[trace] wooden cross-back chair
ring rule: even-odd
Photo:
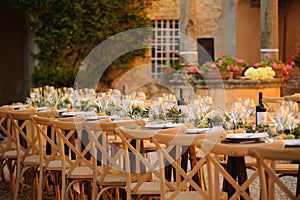
[[[219,186],[221,182],[222,184],[223,190],[227,192],[229,199],[237,199],[241,198],[246,199],[252,199],[249,192],[249,187],[258,176],[258,171],[254,169],[254,171],[250,177],[247,177],[246,168],[246,164],[244,159],[246,156],[250,156],[248,152],[249,149],[255,146],[259,146],[272,148],[277,149],[284,149],[284,143],[280,142],[273,142],[271,143],[265,143],[243,144],[231,144],[219,143],[213,146],[209,153],[206,157],[206,163],[214,168],[215,180],[216,181],[215,185]],[[228,156],[227,162],[224,166],[220,161],[220,156],[225,157],[223,156]],[[220,176],[223,180],[219,180]]]
[[[195,199],[225,199],[229,198],[227,190],[223,191],[220,177],[235,189],[235,193],[229,199],[239,199],[237,198],[252,199],[247,192],[248,185],[258,176],[258,172],[255,172],[253,176],[248,178],[243,184],[239,185],[222,165],[219,156],[223,156],[226,155],[235,157],[242,157],[248,155],[248,150],[252,145],[241,145],[223,144],[216,140],[208,140],[210,137],[206,137],[209,133],[205,136],[200,134],[196,135],[181,135],[159,134],[155,135],[153,139],[154,143],[162,144],[174,145],[180,149],[181,146],[194,145],[198,147],[201,152],[196,164],[191,169],[188,173],[181,169],[179,163],[179,155],[174,157],[168,153],[167,148],[162,148],[160,152],[164,154],[170,165],[174,166],[176,170],[176,176],[177,185],[175,189],[169,192],[166,192],[164,199],[180,199],[184,198]],[[201,188],[193,179],[202,166],[206,169],[206,179],[208,183],[207,189]],[[256,145],[267,146],[275,148],[283,148],[284,144],[280,142],[276,143],[254,144]],[[242,166],[236,166],[237,169]],[[194,188],[191,191],[190,187]],[[164,182],[162,186],[166,185]],[[216,135],[222,135],[221,133]]]
[[[39,166],[39,154],[38,141],[38,137],[34,130],[31,116],[36,113],[36,109],[27,109],[25,110],[21,110],[11,111],[8,113],[8,117],[11,121],[12,125],[12,136],[16,142],[16,155],[12,152],[7,152],[7,154],[4,154],[10,163],[14,160],[16,162],[15,167],[16,167],[15,180],[11,180],[13,188],[14,199],[18,199],[19,188],[21,181],[21,179],[26,171],[29,169],[33,169],[33,177],[35,172],[35,171]],[[32,192],[32,197],[35,197],[35,182],[33,181],[31,182],[32,188],[31,186]]]
[[[103,195],[105,195],[111,199],[120,199],[120,188],[124,188],[126,181],[126,177],[124,172],[123,161],[123,154],[120,150],[120,143],[115,140],[116,139],[111,139],[110,135],[115,135],[113,138],[116,138],[115,131],[117,127],[126,127],[132,129],[141,129],[145,126],[146,122],[143,120],[127,120],[123,121],[118,121],[120,122],[112,121],[108,122],[98,121],[85,122],[86,129],[92,142],[94,146],[94,151],[92,155],[97,159],[97,166],[101,165],[103,168],[103,172],[100,174],[95,174],[99,177],[97,182],[100,190],[98,194],[96,199],[105,198]]]
[[[14,109],[13,106],[3,106],[1,107],[0,108],[0,131],[2,134],[3,140],[4,141],[0,142],[0,172],[1,174],[0,175],[4,181],[3,167],[4,169],[5,164],[7,164],[5,161],[5,156],[3,156],[5,152],[12,151],[16,152],[16,142],[14,138],[13,136],[12,138],[11,127],[11,123],[9,118],[8,117],[8,112],[13,110]],[[14,153],[15,155],[17,154],[15,153]]]
[[[83,200],[85,197],[85,190],[84,183],[90,184],[96,181],[94,176],[93,169],[94,165],[93,162],[97,162],[90,155],[92,145],[91,144],[84,126],[84,117],[75,117],[75,120],[69,120],[65,121],[59,120],[55,120],[51,121],[53,127],[56,132],[59,142],[59,151],[62,156],[61,193],[61,199],[68,199],[69,193],[72,195],[70,188],[74,186],[75,188],[78,183],[80,187],[75,194],[81,196]],[[95,194],[93,192],[87,194]]]
[[[274,186],[277,185],[278,187],[277,191],[281,193],[285,194],[288,199],[300,199],[300,195],[296,196],[295,191],[291,191],[284,181],[278,175],[275,170],[275,166],[277,161],[283,161],[281,160],[290,161],[300,161],[299,148],[292,148],[278,149],[263,147],[254,147],[249,149],[249,155],[254,156],[257,160],[257,165],[259,173],[260,184],[261,192],[261,200],[270,200],[275,198],[275,193]]]
[[[123,128],[118,128],[117,131],[122,140],[122,146],[124,149],[126,154],[125,159],[125,166],[127,177],[126,189],[127,195],[127,199],[131,199],[133,197],[141,198],[144,196],[150,196],[158,197],[161,199],[170,199],[169,192],[173,191],[177,191],[176,194],[183,189],[188,189],[179,183],[184,180],[180,178],[186,178],[190,180],[187,182],[194,184],[195,182],[193,179],[194,175],[198,174],[203,163],[196,164],[193,169],[194,171],[192,175],[187,175],[187,171],[183,169],[181,163],[182,155],[192,143],[186,143],[186,141],[194,137],[204,139],[205,134],[201,135],[185,134],[188,129],[184,126],[179,126],[175,129],[171,129],[168,133],[168,129],[162,130],[134,130]],[[144,153],[139,150],[138,146],[134,146],[129,143],[133,140],[151,140],[155,145],[156,151]],[[165,170],[168,165],[172,165],[175,169],[176,173],[169,182],[166,178]],[[133,180],[132,175],[136,173],[140,174],[139,179]],[[178,136],[181,138],[177,142],[174,140],[172,140]],[[197,186],[194,185],[199,191],[202,190],[199,185]],[[165,140],[163,139],[163,135],[168,138]],[[150,153],[150,160],[148,159]],[[194,197],[188,197],[192,199]],[[200,196],[199,194],[195,196]]]
[[[58,175],[54,172],[61,171],[61,161],[59,155],[59,151],[55,136],[55,132],[51,126],[51,120],[54,120],[58,115],[58,111],[45,111],[32,116],[32,121],[36,130],[38,137],[39,141],[40,157],[39,176],[38,191],[38,199],[42,198],[43,185],[46,185],[47,193],[50,194],[50,191],[48,183],[48,177],[51,175],[57,176]],[[56,196],[58,200],[60,199],[60,192],[57,179],[58,178],[54,177],[54,187]]]
[[[216,130],[208,132],[201,134],[173,134],[159,133],[154,136],[152,140],[156,145],[159,149],[157,150],[160,162],[162,168],[166,167],[167,165],[171,165],[175,170],[175,174],[172,178],[171,182],[167,181],[166,179],[162,179],[161,186],[161,191],[164,191],[161,195],[161,199],[171,200],[176,199],[226,199],[227,195],[226,193],[218,191],[218,198],[214,196],[216,185],[214,185],[213,171],[211,167],[207,167],[206,174],[200,172],[206,164],[206,155],[202,155],[201,157],[197,159],[196,163],[187,170],[183,168],[181,164],[182,160],[182,156],[188,147],[195,146],[201,149],[204,143],[207,147],[211,147],[217,143],[219,143],[219,139],[223,136],[223,130],[219,129],[214,129]],[[205,178],[208,183],[208,187],[203,187],[196,181],[200,178]],[[210,144],[210,141],[204,142],[207,137],[207,134],[215,135],[214,139],[216,139],[215,143],[214,143]],[[174,182],[173,189],[166,184]],[[206,176],[204,177],[198,177],[200,176]]]

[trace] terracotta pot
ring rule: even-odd
[[[276,69],[274,70],[275,72],[275,76],[273,77],[278,78],[282,78],[283,76],[284,75],[282,70],[280,69]]]
[[[227,79],[229,78],[229,74],[218,70],[207,70],[204,75],[203,77],[206,79]]]

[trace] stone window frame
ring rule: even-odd
[[[151,73],[153,78],[159,78],[163,77],[164,71],[167,68],[179,61],[179,43],[180,45],[179,36],[179,20],[170,20],[165,19],[161,20],[153,20],[152,38],[151,43]]]

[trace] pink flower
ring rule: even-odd
[[[226,69],[228,70],[226,71],[230,71],[231,70],[231,66],[227,65]]]
[[[171,53],[178,57],[179,55],[178,51],[176,50],[172,50],[172,52]]]
[[[222,66],[223,62],[222,60],[219,60],[217,65],[220,66]]]
[[[296,64],[294,63],[296,62],[292,61],[289,63],[293,66]]]
[[[239,67],[238,66],[234,66],[233,69],[234,71],[238,71],[239,69]]]
[[[208,67],[209,63],[208,60],[207,62],[206,60],[205,65],[207,65]]]
[[[255,67],[257,67],[261,64],[257,63],[254,63],[253,66]]]
[[[166,73],[172,73],[173,71],[173,69],[171,68],[166,68],[168,69],[164,69],[163,72]]]
[[[198,69],[197,72],[198,74],[202,74],[203,73],[202,70]]]
[[[197,69],[193,66],[191,66],[188,68],[191,72],[195,72],[196,70]]]
[[[220,52],[220,57],[223,57],[225,55],[223,51]]]
[[[288,68],[284,67],[283,66],[282,71],[287,71],[287,69]]]
[[[243,63],[245,61],[243,59],[235,58],[235,61],[238,63]]]
[[[289,71],[290,70],[294,67],[291,65],[286,65],[286,67]]]
[[[211,68],[216,68],[216,66],[213,62],[213,64],[211,64]]]
[[[277,63],[273,63],[272,65],[274,69],[278,69],[278,64]]]
[[[271,57],[270,54],[266,53],[264,55],[265,58],[270,58]]]

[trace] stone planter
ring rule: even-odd
[[[209,70],[203,75],[203,79],[210,80],[212,79],[213,80],[221,79],[226,80],[229,78],[230,74],[228,73],[222,72],[224,71],[214,70]]]
[[[276,69],[274,70],[275,72],[275,76],[273,77],[278,78],[282,78],[284,74],[284,72],[280,69]]]

